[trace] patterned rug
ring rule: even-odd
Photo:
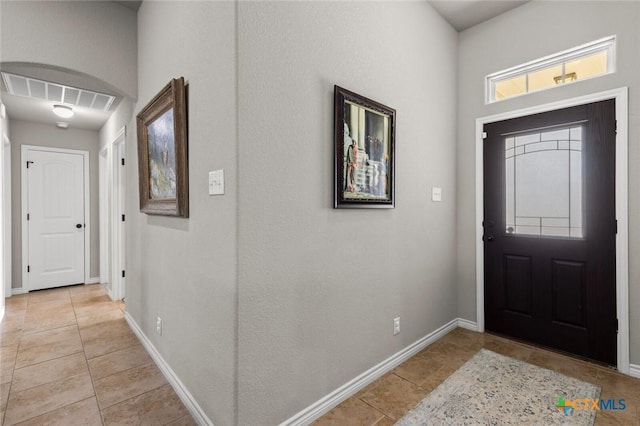
[[[575,399],[598,399],[600,394],[600,387],[570,377],[483,349],[482,349],[434,390],[400,420],[395,424],[400,426],[431,425],[578,425],[592,425],[595,420],[595,410],[580,408],[589,406],[590,401],[576,401],[578,409],[569,408]]]

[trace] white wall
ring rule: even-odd
[[[91,254],[90,265],[90,277],[99,277],[99,217],[98,164],[99,134],[95,131],[72,129],[62,130],[53,126],[18,120],[10,120],[10,138],[12,145],[12,231],[12,280],[13,288],[22,288],[22,234],[21,171],[21,145],[32,145],[89,151],[90,187],[90,250]]]
[[[297,413],[376,364],[456,317],[455,254],[455,171],[457,34],[424,2],[238,2],[239,107],[239,274],[238,425],[276,424]],[[334,83],[397,109],[396,209],[390,210],[333,210],[333,89]],[[430,201],[431,186],[443,187],[443,202]],[[401,316],[402,334],[392,336],[392,319]]]
[[[2,42],[0,61],[46,65],[92,76],[105,82],[119,93],[135,99],[137,92],[137,75],[136,16],[135,12],[111,1],[2,1],[0,5],[1,13],[0,38]]]
[[[638,72],[640,68],[640,33],[638,25],[640,21],[640,2],[530,2],[520,7],[461,33],[459,39],[458,116],[458,150],[457,154],[458,200],[457,218],[458,232],[457,246],[458,272],[458,307],[460,316],[472,320],[476,319],[475,276],[475,119],[481,117],[625,86],[629,86],[629,205],[630,311],[631,363],[640,363],[640,264],[634,261],[640,252],[640,197],[638,193],[640,178],[640,169],[632,166],[640,161],[640,78]],[[484,77],[488,74],[610,35],[617,35],[617,72],[613,74],[488,105],[484,105]]]
[[[235,424],[235,405],[237,282],[237,177],[235,4],[231,2],[144,2],[138,12],[139,100],[134,109],[134,116],[173,78],[184,76],[188,84],[188,114],[190,215],[188,219],[146,215],[139,212],[137,149],[134,120],[127,135],[127,218],[127,285],[126,309],[186,386],[215,425]],[[208,171],[224,168],[226,195],[208,196]],[[157,315],[163,319],[163,334],[159,337],[154,329]]]

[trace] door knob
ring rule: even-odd
[[[80,229],[81,227],[82,229],[82,224],[76,224],[76,228]]]
[[[492,235],[486,235],[488,236],[483,236],[483,241],[490,242],[494,240],[494,236]]]

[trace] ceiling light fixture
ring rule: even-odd
[[[63,105],[54,105],[53,108],[53,112],[58,116],[64,118],[68,118],[73,117],[74,113],[71,107]]]

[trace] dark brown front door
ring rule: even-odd
[[[485,125],[484,156],[484,245],[485,267],[485,326],[488,330],[548,346],[610,364],[615,366],[617,340],[615,258],[615,102],[610,100]]]

